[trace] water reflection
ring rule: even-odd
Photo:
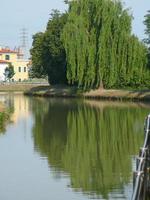
[[[0,112],[0,134],[4,134],[6,129],[6,124],[8,121],[9,117],[9,113],[4,112]]]
[[[35,122],[33,129],[33,135],[35,150],[39,152],[42,157],[46,157],[53,172],[58,179],[61,173],[70,175],[70,186],[76,191],[81,191],[84,193],[99,197],[100,195],[104,199],[109,199],[109,194],[117,189],[122,196],[124,196],[124,186],[130,182],[132,171],[132,156],[136,154],[143,140],[143,122],[145,117],[149,111],[147,107],[138,106],[132,103],[128,105],[127,103],[122,104],[102,102],[101,103],[86,101],[85,102],[73,100],[58,100],[53,99],[49,100],[39,99],[34,99],[32,106]]]
[[[0,134],[5,134],[6,130],[6,126],[10,123],[12,123],[11,118],[14,112],[13,99],[14,98],[10,99],[12,98],[7,98],[7,103],[5,98],[4,96],[0,96],[0,102],[3,106],[2,107],[4,108],[0,109]]]
[[[16,92],[17,93],[13,93],[9,92],[11,93],[1,93],[0,98],[0,102],[4,102],[3,103],[6,107],[7,108],[11,111],[11,117],[10,115],[11,122],[15,123],[16,125],[20,119],[25,118],[27,119],[29,117],[30,113],[30,105],[29,98],[22,95],[22,93]]]

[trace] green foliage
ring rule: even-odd
[[[43,65],[44,64],[43,62],[44,46],[43,44],[44,40],[44,33],[40,32],[41,33],[36,33],[33,37],[32,49],[31,50],[32,62],[32,66],[29,73],[31,78],[42,78],[46,76],[46,71]]]
[[[88,89],[101,87],[110,88],[150,88],[150,53],[144,43],[140,41],[136,36],[131,33],[131,26],[132,18],[127,9],[124,9],[120,0],[116,1],[110,0],[79,0],[77,1],[64,1],[69,4],[68,14],[62,14],[57,10],[53,10],[51,17],[48,21],[46,31],[42,33],[38,33],[33,36],[33,45],[31,50],[32,62],[32,67],[29,75],[32,77],[42,78],[48,75],[49,82],[52,84],[63,84],[68,82],[71,85],[76,85],[84,89]],[[150,43],[150,12],[147,13],[144,23],[147,27],[145,31],[148,37],[145,42]]]
[[[148,67],[150,71],[150,9],[147,14],[146,13],[144,23],[146,27],[145,32],[145,33],[147,36],[148,37],[144,40],[145,42],[148,46],[148,51],[149,49],[148,54]]]
[[[10,80],[15,74],[14,70],[14,66],[10,63],[9,62],[9,66],[5,68],[5,73],[4,71],[5,79],[10,81]]]
[[[150,45],[150,9],[148,12],[144,17],[145,17],[144,24],[146,26],[145,33],[147,36],[147,40],[146,38],[145,42]]]
[[[86,89],[91,88],[97,88],[102,85],[106,88],[111,88],[116,87],[120,88],[127,87],[138,87],[147,86],[143,80],[142,76],[150,72],[146,69],[147,61],[147,49],[143,43],[139,41],[137,37],[131,34],[131,26],[132,16],[130,16],[128,10],[124,9],[120,1],[104,0],[79,0],[70,2],[68,19],[63,31],[63,40],[66,52],[67,60],[67,78],[70,84],[75,84]]]
[[[67,20],[67,14],[62,14],[58,11],[57,10],[53,10],[52,14],[51,12],[51,17],[48,22],[46,30],[44,33],[38,33],[33,36],[33,42],[31,51],[32,61],[32,68],[31,73],[33,77],[41,78],[42,77],[48,75],[49,81],[52,84],[66,83],[66,57],[64,48],[61,39],[61,33],[65,24]]]

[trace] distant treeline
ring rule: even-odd
[[[121,1],[103,0],[79,0],[70,2],[68,12],[62,14],[56,10],[53,11],[47,25],[46,31],[38,33],[33,36],[33,43],[31,51],[32,61],[32,68],[30,75],[37,78],[48,76],[49,82],[51,84],[65,84],[74,85],[84,89],[99,88],[99,87],[110,88],[150,88],[150,37],[150,11],[145,17],[144,23],[146,27],[145,33],[147,34],[147,38],[143,41],[140,41],[132,32],[131,24],[132,22],[132,15],[130,14],[128,9],[123,8]]]

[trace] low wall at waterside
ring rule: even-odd
[[[15,91],[24,91],[22,92],[32,89],[34,87],[39,87],[41,84],[42,83],[1,83],[0,86],[0,92],[5,92],[9,91],[7,92],[12,91],[12,92]],[[44,85],[48,85],[48,83],[45,83]],[[43,82],[42,84],[43,85]]]

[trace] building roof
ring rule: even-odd
[[[0,53],[19,53],[17,51],[8,49],[0,49]]]
[[[0,64],[8,64],[9,62],[5,60],[0,60]]]

